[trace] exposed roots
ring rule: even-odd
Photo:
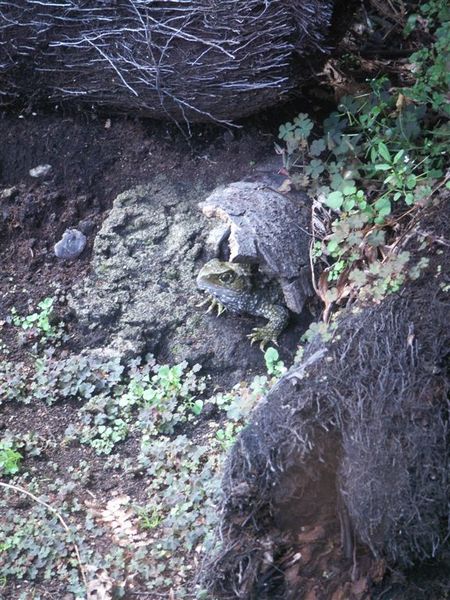
[[[230,121],[274,104],[301,81],[311,77],[313,66],[327,50],[334,0],[244,0],[195,0],[191,1],[109,0],[65,0],[50,3],[28,0],[0,1],[0,76],[2,80],[0,106],[19,100],[55,102],[74,100],[80,103],[104,105],[123,111],[190,121]],[[295,62],[298,56],[302,57],[301,65]]]
[[[348,558],[353,558],[353,538],[368,547],[375,558],[383,558],[390,564],[405,567],[440,556],[450,537],[449,422],[449,388],[448,357],[450,352],[449,311],[450,305],[444,277],[436,278],[435,273],[449,273],[450,253],[448,247],[435,244],[430,250],[430,272],[419,281],[411,284],[400,294],[389,296],[381,305],[353,308],[341,317],[330,341],[315,340],[306,349],[303,362],[282,378],[255,412],[249,425],[241,434],[230,455],[223,483],[224,499],[221,530],[222,550],[205,566],[204,577],[211,591],[220,598],[300,598],[302,589],[289,588],[287,571],[277,559],[285,555],[289,534],[293,548],[302,527],[315,522],[323,509],[340,516],[343,546]],[[285,580],[282,595],[261,594],[261,581],[267,579],[269,545],[273,575]],[[448,231],[435,231],[439,238],[448,238]],[[330,587],[323,597],[332,598],[334,588]]]

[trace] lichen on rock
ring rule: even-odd
[[[134,188],[119,195],[114,202],[113,207],[97,236],[94,245],[91,276],[77,286],[73,293],[71,303],[81,323],[93,330],[101,328],[113,338],[113,343],[134,353],[140,353],[146,346],[153,349],[161,342],[167,330],[181,324],[186,316],[186,306],[193,304],[192,281],[194,277],[194,262],[201,250],[201,243],[196,239],[202,234],[202,224],[186,211],[186,203],[171,184],[160,182]]]
[[[98,347],[107,345],[123,354],[136,355],[151,351],[167,362],[188,360],[211,365],[212,369],[223,374],[231,372],[235,381],[244,375],[245,370],[261,363],[261,357],[256,349],[250,351],[245,337],[247,330],[241,319],[219,319],[206,315],[196,306],[202,297],[196,289],[195,279],[200,266],[207,233],[207,221],[201,217],[197,207],[198,200],[207,195],[207,191],[174,183],[161,177],[148,184],[122,193],[115,199],[112,209],[97,235],[94,244],[90,275],[75,286],[70,299],[70,305],[87,336],[89,345]]]

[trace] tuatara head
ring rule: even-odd
[[[236,313],[241,314],[245,313],[255,316],[261,316],[270,320],[265,327],[255,328],[249,338],[253,341],[261,341],[260,348],[270,342],[276,343],[276,338],[286,326],[289,315],[287,308],[271,298],[270,287],[253,285],[252,276],[252,268],[250,264],[233,263],[212,259],[204,265],[197,277],[197,287],[201,290],[206,291],[208,295],[206,303],[210,302],[209,312],[217,307],[218,315],[226,309]]]
[[[221,261],[217,259],[212,259],[205,264],[200,271],[197,277],[197,287],[201,290],[205,291],[219,301],[228,309],[237,312],[245,311],[245,306],[240,306],[239,298],[252,290],[251,272],[249,266]]]

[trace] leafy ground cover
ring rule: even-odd
[[[341,96],[336,110],[324,119],[322,131],[316,132],[311,118],[305,112],[279,127],[279,138],[284,145],[277,145],[277,151],[282,156],[286,175],[285,188],[295,187],[308,191],[313,200],[313,229],[315,237],[311,249],[313,260],[322,266],[315,290],[325,305],[325,322],[334,306],[341,306],[355,298],[379,301],[387,294],[399,290],[407,279],[417,279],[428,264],[426,256],[416,261],[402,247],[414,230],[424,210],[431,204],[441,188],[450,189],[450,174],[448,170],[448,145],[450,137],[448,92],[450,80],[448,65],[450,50],[449,9],[446,3],[437,1],[423,4],[417,12],[406,17],[402,34],[405,39],[414,32],[432,36],[429,46],[411,54],[408,67],[414,78],[396,82],[384,75],[366,80],[363,89],[356,94]],[[426,236],[422,235],[421,244],[426,247]]]
[[[209,396],[206,392],[207,382],[199,365],[158,365],[152,356],[124,363],[119,358],[75,355],[64,358],[54,356],[53,339],[40,325],[40,319],[20,317],[14,312],[11,319],[18,332],[23,324],[34,323],[36,335],[45,334],[44,346],[31,353],[28,363],[2,361],[0,369],[0,396],[7,405],[4,415],[20,416],[20,403],[40,405],[45,413],[57,405],[78,407],[67,417],[65,430],[59,435],[42,419],[42,431],[31,433],[3,428],[0,447],[2,526],[0,532],[0,561],[3,587],[19,598],[29,598],[35,581],[44,581],[51,591],[62,583],[70,597],[84,598],[87,590],[92,598],[122,597],[137,587],[157,594],[176,590],[177,597],[195,597],[197,592],[192,589],[193,570],[213,542],[214,527],[217,522],[217,504],[221,465],[227,449],[245,422],[245,417],[284,369],[274,348],[266,351],[268,376],[259,376],[249,385],[241,384],[230,392]],[[92,478],[111,478],[100,494],[90,492]],[[10,588],[10,581],[28,581],[27,589],[20,594],[20,585]],[[53,477],[42,478],[43,467],[52,471]],[[41,303],[41,311],[52,303]],[[133,491],[137,483],[140,489],[137,495]]]
[[[203,597],[201,588],[193,583],[204,556],[214,548],[221,464],[252,408],[285,370],[274,348],[265,353],[266,372],[227,391],[216,392],[199,365],[165,365],[149,356],[134,360],[74,351],[71,325],[58,315],[64,313],[64,292],[40,296],[30,303],[30,292],[22,292],[21,301],[2,315],[2,359],[0,363],[0,597],[17,599],[40,598],[188,598]],[[323,130],[316,126],[314,117],[302,112],[280,126],[277,151],[281,155],[286,178],[284,189],[294,186],[309,190],[314,202],[312,259],[316,264],[316,290],[324,305],[324,319],[311,327],[304,337],[331,334],[333,310],[356,298],[379,302],[386,294],[398,291],[406,279],[418,277],[427,265],[404,252],[402,242],[416,235],[419,247],[427,248],[428,235],[417,227],[422,213],[433,202],[437,191],[447,187],[448,91],[449,10],[445,2],[436,0],[404,9],[404,3],[372,4],[369,18],[371,39],[397,35],[408,52],[402,60],[379,58],[386,49],[385,40],[379,46],[354,49],[365,30],[348,38],[339,57],[330,63],[328,78],[338,95],[337,108],[323,120]],[[78,277],[78,267],[63,277]]]

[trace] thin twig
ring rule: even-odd
[[[45,507],[57,517],[67,534],[71,536],[71,531],[61,515],[57,510],[47,503],[41,500],[33,494],[19,486],[0,482],[0,486],[25,495],[29,497],[37,503]],[[87,589],[87,581],[78,546],[75,541],[71,541],[78,563],[82,579],[85,586]]]

